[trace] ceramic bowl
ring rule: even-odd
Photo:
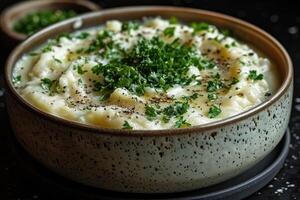
[[[126,192],[153,193],[177,192],[191,190],[208,186],[227,180],[243,172],[265,157],[280,141],[288,125],[290,115],[293,89],[293,70],[291,61],[285,49],[271,36],[262,30],[248,23],[235,18],[218,13],[195,9],[171,7],[148,6],[150,7],[132,7],[111,9],[89,14],[54,25],[32,36],[16,48],[9,57],[5,70],[7,107],[12,127],[17,139],[30,154],[45,166],[63,176],[78,182],[104,189]],[[17,93],[12,84],[12,68],[22,54],[43,43],[49,38],[53,38],[60,32],[74,32],[74,24],[81,20],[83,28],[99,25],[110,19],[128,20],[133,19],[139,19],[145,16],[157,16],[168,17],[175,16],[183,21],[205,21],[232,30],[235,35],[243,41],[254,46],[261,51],[273,61],[279,74],[278,79],[280,86],[277,91],[266,101],[247,111],[226,119],[203,125],[188,128],[164,130],[137,130],[131,131],[101,128],[70,121],[56,117],[39,110],[28,103]]]
[[[82,13],[101,10],[101,8],[96,4],[87,0],[77,0],[73,1],[67,0],[43,0],[41,1],[27,1],[20,3],[14,5],[6,9],[2,12],[1,17],[0,23],[2,32],[6,37],[9,45],[16,44],[26,39],[28,36],[24,34],[18,33],[13,30],[13,25],[15,22],[17,20],[29,13],[33,11],[49,9],[73,9],[79,13]]]

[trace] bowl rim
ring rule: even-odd
[[[90,13],[69,19],[50,26],[36,33],[17,46],[11,53],[8,58],[5,67],[5,72],[4,76],[6,87],[12,96],[24,107],[31,112],[55,123],[59,123],[67,127],[79,130],[83,130],[92,133],[101,134],[111,136],[117,136],[140,137],[149,136],[151,137],[200,133],[206,131],[212,131],[219,128],[242,121],[264,110],[272,105],[284,95],[293,81],[293,65],[290,57],[284,47],[272,36],[263,30],[247,22],[228,15],[212,11],[191,8],[170,6],[130,6],[128,7],[120,7],[102,10],[98,12]],[[287,74],[281,85],[269,99],[251,108],[236,115],[212,122],[185,128],[173,129],[143,130],[131,130],[121,129],[105,128],[94,125],[81,123],[82,122],[73,121],[45,112],[32,105],[28,102],[20,95],[18,93],[13,86],[11,78],[11,74],[14,64],[18,60],[17,55],[23,55],[23,48],[30,44],[30,42],[37,37],[50,32],[52,30],[62,26],[73,24],[80,19],[94,18],[101,17],[106,14],[116,14],[121,12],[125,13],[137,11],[166,10],[170,11],[175,11],[198,13],[224,19],[232,23],[233,22],[241,26],[254,30],[274,44],[279,49],[287,63]]]
[[[88,0],[76,0],[72,1],[68,0],[45,0],[41,1],[26,1],[17,3],[12,5],[7,8],[1,13],[0,24],[2,31],[10,37],[15,39],[19,41],[25,40],[26,38],[30,38],[27,35],[14,31],[10,25],[10,20],[12,15],[17,11],[24,7],[32,7],[30,8],[38,7],[43,6],[41,7],[46,7],[52,5],[68,4],[71,6],[79,6],[88,10],[92,11],[96,11],[101,10],[101,7],[95,3],[92,2]],[[30,11],[25,10],[24,12],[23,10],[23,14],[30,12]]]

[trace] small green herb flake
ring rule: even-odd
[[[231,35],[231,31],[228,29],[221,29],[220,33],[221,32],[225,37],[227,37]]]
[[[191,124],[186,121],[183,117],[184,116],[180,116],[179,118],[175,123],[175,128],[183,128],[191,126]]]
[[[197,93],[195,93],[190,96],[183,96],[182,98],[187,101],[194,100],[198,98],[199,96],[199,94]]]
[[[124,123],[122,129],[125,129],[132,130],[133,128],[129,123],[128,121],[124,121]]]
[[[87,70],[83,70],[82,65],[78,65],[77,68],[77,73],[81,75],[82,75],[87,72]]]
[[[172,24],[178,24],[178,19],[176,17],[172,16],[169,20],[169,23]]]
[[[168,37],[170,37],[174,36],[175,28],[176,27],[166,27],[168,28],[164,29],[163,34]]]
[[[122,31],[127,31],[129,34],[131,30],[137,30],[139,28],[140,24],[139,22],[135,21],[126,21],[128,22],[123,22],[122,27]]]
[[[264,79],[263,78],[263,74],[257,74],[257,71],[255,70],[250,70],[248,77],[248,79],[254,80],[255,81]]]
[[[198,98],[199,96],[199,94],[197,93],[195,93],[191,95],[190,98],[190,99],[194,100]]]
[[[145,114],[148,120],[152,121],[153,120],[157,117],[157,112],[155,108],[151,106],[146,105],[148,106],[145,107]]]
[[[52,51],[52,45],[54,45],[50,42],[42,49],[42,53],[44,53]]]
[[[208,99],[209,101],[213,101],[217,99],[218,97],[215,93],[212,93],[208,94]]]
[[[208,81],[207,88],[207,92],[214,92],[221,88],[221,86],[220,82],[216,81]]]
[[[210,107],[208,113],[208,117],[210,118],[214,118],[218,116],[221,112],[221,110],[219,106],[215,105],[214,105]]]
[[[51,89],[53,81],[47,78],[43,78],[42,80],[41,78],[41,86],[44,90],[48,90],[49,91]]]
[[[21,77],[22,79],[21,75],[16,75],[18,76],[14,76],[12,79],[13,84],[15,85],[20,83],[21,81]]]
[[[93,71],[91,72],[97,75],[101,74],[103,66],[100,64],[96,64],[98,65],[93,66],[91,70]]]
[[[202,31],[205,31],[209,29],[209,24],[208,24],[204,22],[193,22],[192,21],[191,26],[194,30],[194,34],[195,33]]]
[[[81,32],[80,34],[76,36],[77,39],[81,39],[82,40],[87,38],[91,35],[87,32]]]
[[[163,109],[163,114],[170,118],[170,117],[183,115],[183,114],[187,112],[189,108],[189,106],[188,102],[175,102],[175,104],[169,106]]]

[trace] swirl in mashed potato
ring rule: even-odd
[[[187,25],[179,23],[175,18],[168,19],[154,18],[146,18],[141,21],[133,21],[121,22],[116,20],[108,21],[104,26],[83,30],[70,34],[63,34],[44,45],[35,51],[23,56],[16,64],[13,73],[13,82],[19,93],[29,102],[41,110],[63,118],[101,127],[121,129],[158,129],[179,128],[203,124],[233,116],[262,102],[270,95],[276,85],[271,63],[247,45],[235,39],[226,31],[204,22]]]

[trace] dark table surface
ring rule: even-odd
[[[265,187],[247,199],[256,199],[260,200],[269,199],[300,199],[300,134],[298,134],[300,130],[300,91],[297,87],[300,82],[300,72],[298,68],[300,64],[300,17],[299,6],[291,1],[246,1],[248,2],[240,1],[239,2],[220,0],[216,1],[206,0],[177,0],[171,1],[167,0],[161,1],[139,1],[144,4],[165,4],[192,7],[206,9],[225,13],[243,19],[256,25],[267,31],[280,41],[285,47],[293,60],[295,72],[295,86],[293,107],[292,114],[289,126],[291,131],[292,141],[289,154],[284,166],[277,176]],[[4,48],[5,41],[1,40],[0,55],[0,128],[0,199],[57,199],[61,197],[65,199],[78,199],[70,193],[56,190],[56,189],[40,181],[38,177],[31,173],[25,170],[16,157],[16,144],[11,132],[9,124],[4,101],[3,76],[3,70],[5,61],[10,51],[8,48]],[[106,0],[97,2],[105,8],[120,6],[137,5],[135,1],[119,1]],[[1,0],[0,10],[17,1]]]

